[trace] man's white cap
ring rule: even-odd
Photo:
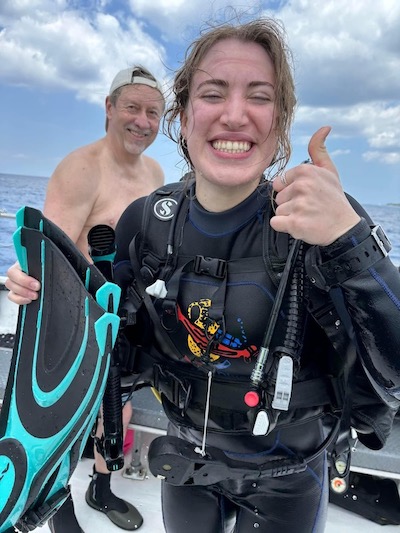
[[[162,88],[160,84],[148,70],[141,66],[135,66],[119,71],[113,80],[110,87],[109,94],[110,95],[117,89],[124,86],[128,85],[141,84],[149,86],[158,90],[161,94],[163,96]]]

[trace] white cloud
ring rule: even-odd
[[[28,156],[26,154],[22,153],[16,153],[11,156],[16,159],[20,159],[27,160],[28,158]]]
[[[363,153],[363,157],[366,161],[370,161],[377,160],[388,165],[395,165],[400,164],[400,153],[396,152],[383,153],[378,151],[371,151]]]
[[[332,125],[332,131],[330,138],[342,140],[344,144],[351,138],[361,136],[373,150],[363,157],[367,160],[377,159],[386,164],[396,164],[400,162],[400,105],[390,105],[384,102],[373,102],[354,106],[325,108],[303,106],[298,109],[296,125],[300,133],[297,143],[307,145],[309,137],[300,135],[302,131],[312,132],[322,125]]]
[[[0,20],[3,24],[8,17],[13,18],[19,18],[26,15],[27,13],[44,12],[56,12],[66,8],[67,4],[67,0],[2,0],[0,7]]]
[[[370,146],[374,148],[380,148],[387,149],[394,148],[400,150],[400,105],[388,105],[377,103],[370,107],[371,113],[370,117],[365,120],[364,132],[369,139]]]
[[[400,31],[400,3],[395,0],[382,0],[378,3],[374,0],[337,0],[330,2],[321,2],[317,0],[304,0],[287,3],[278,15],[284,21],[290,45],[294,53],[296,68],[296,76],[301,102],[308,105],[342,105],[382,99],[398,99],[400,92]]]
[[[158,77],[165,77],[165,49],[145,32],[142,26],[133,17],[126,20],[123,27],[115,16],[99,12],[84,13],[71,9],[65,11],[63,2],[59,2],[61,8],[57,11],[29,11],[22,8],[21,0],[20,20],[15,19],[0,30],[0,78],[6,84],[24,86],[38,86],[50,90],[54,88],[75,91],[78,97],[93,102],[103,103],[112,79],[117,71],[134,63],[144,64]],[[47,1],[36,2],[43,9],[47,8]]]
[[[336,150],[332,150],[334,151],[330,152],[330,156],[333,158],[344,155],[348,155],[352,152],[348,149],[340,149]]]
[[[162,36],[164,40],[187,43],[191,41],[193,37],[197,35],[200,29],[209,23],[216,23],[222,20],[235,20],[238,15],[249,16],[253,14],[260,14],[260,0],[214,0],[210,2],[202,0],[153,0],[150,2],[147,0],[129,0],[129,4],[134,15],[146,20],[161,31]]]

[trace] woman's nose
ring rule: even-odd
[[[223,112],[221,115],[221,122],[227,125],[231,130],[239,129],[245,125],[248,121],[248,117],[246,103],[242,97],[236,96],[232,96],[225,101]]]

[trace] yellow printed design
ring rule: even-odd
[[[234,336],[223,330],[220,325],[209,317],[209,311],[213,302],[209,299],[201,299],[188,305],[187,316],[183,314],[178,304],[177,313],[179,322],[183,325],[187,332],[188,336],[187,340],[189,350],[195,357],[200,358],[206,353],[209,358],[212,362],[218,361],[221,357],[226,358],[240,358],[249,359],[258,352],[257,347],[253,345],[249,346],[244,346],[245,342],[245,336],[241,339]],[[211,351],[207,353],[211,343]],[[237,321],[242,322],[238,317]]]
[[[209,339],[213,337],[217,332],[219,328],[219,324],[214,321],[210,321],[209,316],[209,309],[211,306],[211,299],[202,299],[198,302],[195,302],[189,305],[188,310],[188,316],[189,320],[204,332],[205,336]],[[202,351],[199,345],[190,332],[188,335],[188,346],[190,350],[196,357],[200,357],[202,355]],[[214,361],[220,358],[220,356],[211,352],[210,357],[211,361]]]

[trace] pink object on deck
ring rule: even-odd
[[[126,433],[126,434],[123,445],[123,452],[125,456],[131,449],[132,449],[134,441],[134,430],[132,429],[128,429]]]

